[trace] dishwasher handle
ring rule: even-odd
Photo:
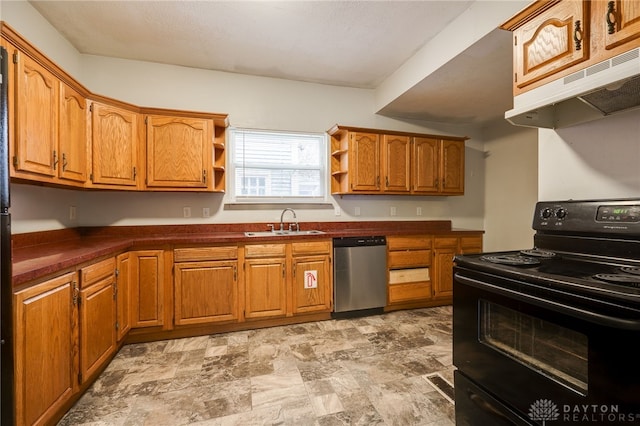
[[[360,236],[358,237],[341,237],[333,239],[333,247],[348,247],[371,246],[381,246],[386,245],[386,236]]]

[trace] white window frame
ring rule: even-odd
[[[245,128],[236,128],[228,127],[227,152],[227,157],[226,162],[227,166],[226,185],[228,190],[230,202],[236,204],[284,204],[288,205],[297,204],[303,204],[307,205],[318,204],[326,204],[328,199],[328,144],[328,137],[326,133],[304,132],[268,130]],[[236,188],[236,166],[237,162],[235,157],[236,149],[235,143],[237,134],[243,132],[248,132],[290,135],[307,135],[319,138],[320,146],[319,145],[320,155],[318,168],[314,167],[309,169],[315,170],[319,169],[320,173],[320,189],[321,195],[315,196],[284,196],[274,197],[242,195],[238,195],[238,188]],[[301,167],[298,169],[303,169],[307,167]]]

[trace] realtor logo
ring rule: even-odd
[[[530,405],[528,415],[531,420],[536,421],[541,421],[543,426],[549,421],[559,421],[563,424],[570,423],[584,424],[588,423],[597,424],[611,423],[618,424],[629,422],[634,423],[640,421],[640,413],[620,412],[620,408],[618,405],[600,404],[576,404],[572,405],[566,404],[559,406],[549,399],[539,399]]]
[[[553,420],[557,420],[560,415],[557,405],[550,400],[544,399],[537,400],[530,406],[528,415],[531,420],[538,421],[542,421],[542,425],[544,426],[546,421]]]

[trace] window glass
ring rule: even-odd
[[[325,178],[326,136],[322,134],[310,134],[241,129],[232,129],[230,133],[232,150],[233,186],[231,190],[235,200],[262,200],[295,199],[307,202],[316,199],[323,202],[325,195]]]

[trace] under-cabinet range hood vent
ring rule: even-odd
[[[613,114],[640,107],[640,48],[637,48],[617,56],[523,93],[514,97],[514,108],[505,113],[505,118],[514,125],[541,128],[563,128],[601,118]]]

